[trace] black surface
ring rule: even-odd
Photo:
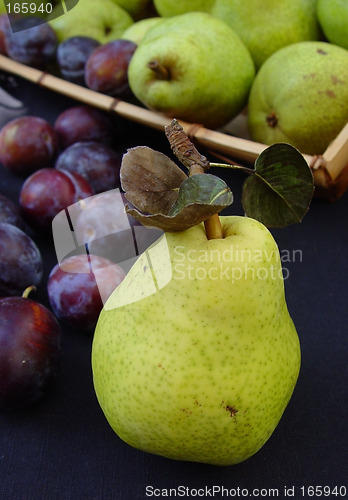
[[[252,458],[236,466],[222,467],[173,461],[133,449],[119,439],[110,428],[99,407],[93,390],[90,360],[92,337],[77,331],[63,327],[63,362],[58,380],[48,396],[33,407],[20,412],[0,413],[0,499],[41,500],[47,499],[76,500],[146,499],[146,486],[156,488],[157,498],[176,497],[193,498],[203,494],[205,498],[234,498],[258,496],[265,498],[318,498],[320,491],[313,495],[309,487],[348,487],[347,471],[348,419],[348,358],[347,304],[348,192],[340,199],[333,204],[315,199],[302,223],[283,229],[272,230],[283,256],[298,249],[294,262],[284,262],[287,277],[285,283],[288,306],[298,331],[302,352],[302,365],[299,379],[292,398],[279,425],[265,446]],[[52,123],[61,111],[76,103],[16,78],[7,89],[14,96],[22,100],[29,113],[46,118]],[[118,147],[122,153],[131,145],[148,145],[165,153],[169,153],[164,134],[120,121]],[[50,239],[34,236],[44,256],[45,272],[43,283],[34,298],[48,305],[45,287],[48,273],[57,260]],[[0,191],[17,201],[22,180],[0,166]],[[227,179],[235,194],[236,201],[227,213],[243,214],[239,201],[243,175],[220,173]],[[213,486],[227,489],[222,493],[213,492]],[[323,496],[327,498],[345,498],[332,494]],[[3,87],[8,84],[2,79]]]

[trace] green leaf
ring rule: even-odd
[[[178,198],[168,213],[169,216],[174,216],[181,212],[186,207],[192,205],[197,205],[199,211],[203,211],[205,206],[215,206],[219,211],[232,203],[233,199],[231,191],[223,180],[211,174],[197,174],[187,178],[180,186]]]
[[[198,174],[189,177],[181,183],[177,199],[171,208],[167,213],[145,214],[136,209],[126,209],[127,212],[139,221],[145,226],[156,227],[166,231],[182,231],[187,229],[202,222],[231,204],[233,200],[233,196],[229,188],[223,180],[215,176],[208,174]]]
[[[283,227],[290,224],[300,222],[308,210],[313,196],[314,186],[312,171],[301,153],[291,145],[283,143],[277,143],[264,150],[256,160],[254,174],[247,178],[243,185],[242,204],[246,215],[258,220],[268,227]]]

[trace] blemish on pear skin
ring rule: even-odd
[[[223,401],[222,400],[221,404],[228,413],[229,411],[230,417],[234,418],[238,412],[238,410],[232,406],[230,405],[225,405],[225,402]]]
[[[334,85],[339,84],[344,84],[345,82],[337,77],[336,75],[331,75],[330,77],[332,82]]]
[[[192,414],[192,410],[191,412],[188,408],[180,408],[181,411],[188,415],[191,415]]]
[[[238,411],[238,410],[233,407],[229,405],[228,404],[225,408],[227,412],[228,411],[230,413],[230,417],[235,417]]]
[[[336,98],[336,94],[332,90],[328,89],[324,91],[322,90],[318,90],[318,94],[323,94],[323,93],[327,95],[328,97],[332,98]]]
[[[329,89],[324,92],[329,96],[327,97],[335,98],[336,96],[336,94],[332,91]]]
[[[317,49],[317,53],[323,55],[327,55],[328,53],[322,49]]]

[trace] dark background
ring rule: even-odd
[[[294,262],[284,262],[288,275],[285,284],[288,307],[298,331],[302,352],[302,365],[299,379],[292,398],[274,434],[257,454],[243,463],[229,467],[222,467],[175,461],[141,452],[122,442],[110,428],[99,407],[93,389],[90,359],[92,337],[81,332],[63,327],[63,360],[59,377],[47,397],[34,406],[20,412],[0,413],[0,499],[27,500],[81,500],[146,499],[146,486],[162,489],[185,487],[193,489],[185,498],[192,498],[199,493],[196,489],[218,486],[234,490],[235,498],[242,497],[242,489],[247,488],[251,496],[256,487],[263,498],[315,498],[307,488],[311,486],[348,487],[347,473],[348,421],[347,409],[348,397],[347,261],[348,235],[348,192],[334,204],[315,198],[302,223],[272,231],[282,253],[300,249]],[[77,103],[47,90],[2,73],[0,84],[14,96],[22,100],[29,114],[40,116],[53,123],[60,112]],[[168,154],[169,147],[162,133],[119,119],[115,125],[115,146],[123,154],[129,146],[146,145]],[[41,286],[33,298],[47,305],[46,285],[48,273],[57,262],[51,239],[37,235],[33,238],[43,253],[45,273]],[[243,173],[213,172],[223,177],[234,192],[235,202],[225,213],[243,214],[240,202]],[[0,191],[17,202],[23,180],[0,167]],[[325,498],[344,498],[332,494]],[[292,488],[285,496],[285,488]],[[209,499],[209,489],[204,496]]]

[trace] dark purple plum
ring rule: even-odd
[[[21,188],[19,200],[22,214],[24,218],[32,228],[38,231],[43,231],[47,234],[51,235],[52,221],[55,216],[62,210],[82,199],[87,198],[93,195],[93,191],[90,185],[82,176],[65,171],[52,168],[46,168],[36,172],[26,179]]]
[[[74,83],[85,86],[85,65],[88,58],[95,49],[100,46],[100,42],[90,37],[82,36],[75,36],[66,39],[59,44],[57,48],[57,60],[59,68],[63,78]]]
[[[57,43],[57,38],[55,32],[48,23],[43,23],[42,18],[32,17],[24,17],[12,22],[12,26],[13,30],[7,30],[5,34],[5,43],[8,56],[14,60],[27,65],[37,67],[43,67],[55,58]]]
[[[43,263],[41,254],[35,242],[25,233],[17,227],[7,223],[0,223],[0,296],[6,296],[21,295],[26,288],[31,285],[37,286],[41,283],[43,272]]]
[[[0,299],[0,410],[19,410],[38,402],[49,390],[59,371],[61,360],[61,329],[57,320],[50,310],[41,304],[24,296],[22,297],[6,297]]]
[[[23,116],[12,120],[4,125],[0,131],[0,162],[7,168],[17,174],[25,177],[37,170],[54,164],[55,159],[58,153],[58,137],[56,132],[49,122],[39,117],[33,116]]]
[[[59,137],[60,143],[64,150],[73,143],[85,141],[94,141],[101,142],[108,145],[112,145],[114,138],[114,133],[113,124],[110,118],[105,112],[86,105],[77,106],[71,107],[61,113],[56,119],[54,127]]]
[[[129,40],[121,39],[116,39],[97,48],[89,57],[86,63],[85,70],[85,81],[88,88],[112,96],[126,98],[132,94],[128,82],[128,65],[137,47],[135,43]]]
[[[119,176],[121,161],[121,155],[105,144],[93,141],[75,143],[63,151],[57,159],[55,167],[60,170],[64,170],[79,174],[87,180],[93,189],[94,193],[98,193],[112,189],[120,186]]]
[[[20,209],[18,205],[17,205],[11,200],[4,195],[0,193],[0,222],[3,222],[11,224],[21,229],[24,229],[24,222],[21,216]]]
[[[52,310],[59,320],[75,328],[91,332],[94,328],[103,305],[116,287],[121,283],[125,275],[122,269],[115,263],[103,258],[97,256],[84,254],[72,256],[65,259],[51,270],[49,277],[47,286],[48,294]]]

